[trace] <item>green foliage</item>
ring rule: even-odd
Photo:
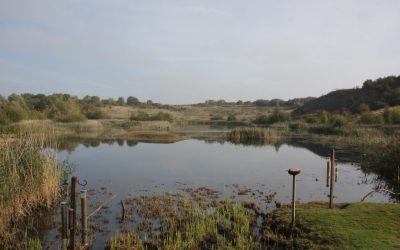
[[[334,114],[336,115],[332,115],[329,122],[332,126],[332,127],[336,128],[340,128],[347,124],[347,118],[346,120],[345,116],[338,114]]]
[[[220,121],[224,120],[224,117],[222,115],[216,114],[210,114],[210,120],[213,121]]]
[[[387,108],[385,108],[383,115],[384,122],[387,124],[400,124],[400,108],[397,108],[390,110]]]
[[[297,207],[296,212],[296,228],[292,231],[291,224],[291,213],[290,208],[282,208],[274,211],[272,215],[268,217],[269,230],[265,230],[265,237],[269,240],[273,241],[281,246],[279,249],[397,249],[400,244],[400,238],[397,236],[400,228],[400,211],[399,206],[395,204],[379,203],[364,203],[363,202],[350,204],[342,208],[327,209],[325,205],[318,203],[305,204]]]
[[[57,121],[64,122],[73,122],[82,121],[86,120],[86,118],[83,114],[81,109],[76,98],[67,98],[67,99],[60,96],[53,96],[52,99],[51,105],[49,112],[49,117]]]
[[[256,119],[253,122],[256,124],[268,124],[268,116],[266,115],[257,115]]]
[[[85,116],[89,119],[109,119],[110,117],[109,115],[100,108],[96,107],[92,105],[88,105],[90,106],[85,107],[83,112]]]
[[[268,118],[268,123],[272,124],[274,123],[281,122],[285,122],[290,121],[290,114],[288,113],[283,112],[279,107],[275,107],[272,113]]]
[[[17,122],[22,120],[28,117],[27,111],[23,109],[18,103],[14,102],[13,102],[9,104],[6,110],[6,114],[10,121],[13,122]]]
[[[329,120],[329,115],[327,111],[322,111],[320,115],[320,123],[323,124],[328,124]]]
[[[371,111],[370,110],[370,109],[369,105],[368,105],[364,103],[360,105],[359,106],[357,110],[359,114],[363,114],[363,113]]]
[[[125,99],[123,97],[119,97],[117,100],[116,104],[120,106],[124,106],[125,104]]]
[[[368,112],[363,112],[360,118],[360,123],[365,124],[383,124],[384,122],[384,120],[381,114],[375,114],[371,112],[367,111]]]
[[[227,122],[228,121],[232,122],[237,120],[236,116],[233,114],[229,114],[227,118]]]
[[[130,95],[127,99],[127,105],[132,106],[134,106],[140,104],[139,99],[135,97],[131,96]]]

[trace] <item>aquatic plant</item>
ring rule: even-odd
[[[61,172],[61,168],[56,159],[56,152],[49,148],[55,148],[55,142],[51,133],[43,131],[41,132],[22,129],[17,133],[15,137],[0,138],[0,243],[12,239],[14,230],[9,229],[11,224],[17,227],[19,221],[26,216],[30,215],[35,209],[42,208],[51,208],[56,202],[59,196],[59,191]]]

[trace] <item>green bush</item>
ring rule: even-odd
[[[7,107],[6,114],[10,121],[15,122],[17,122],[27,118],[28,117],[28,113],[21,107],[17,104],[11,104]]]
[[[398,108],[391,111],[391,120],[393,124],[400,124],[400,108]]]
[[[236,121],[237,119],[235,115],[233,114],[229,114],[227,118],[227,121]]]
[[[99,108],[95,107],[88,107],[84,112],[85,116],[89,119],[108,119],[110,118],[109,114],[105,112]]]
[[[255,124],[267,124],[268,122],[268,117],[265,115],[258,115],[254,121]]]
[[[285,122],[290,121],[290,117],[289,113],[286,113],[282,111],[279,107],[277,107],[273,110],[272,114],[268,117],[268,123],[272,124],[274,123],[281,122]]]
[[[210,114],[210,120],[213,121],[219,121],[224,120],[224,117],[220,115],[216,114],[212,114],[211,116]]]
[[[330,119],[330,121],[329,121],[332,126],[333,127],[335,128],[339,128],[343,126],[347,123],[347,119],[342,115],[338,114],[333,115]]]
[[[381,114],[375,114],[371,112],[365,112],[361,115],[360,119],[360,123],[365,124],[383,124],[384,122],[384,120]]]

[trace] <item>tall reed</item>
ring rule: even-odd
[[[13,137],[0,138],[0,238],[5,236],[4,232],[12,232],[9,228],[11,225],[17,225],[20,220],[26,216],[31,215],[35,208],[49,208],[53,206],[59,197],[59,191],[61,171],[61,166],[57,163],[56,152],[56,143],[52,132],[42,130],[22,129]]]

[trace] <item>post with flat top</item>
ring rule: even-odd
[[[288,170],[288,173],[293,176],[292,197],[292,222],[291,220],[292,225],[292,229],[296,228],[295,227],[295,207],[296,189],[296,175],[297,175],[302,171],[298,168],[292,168]]]

